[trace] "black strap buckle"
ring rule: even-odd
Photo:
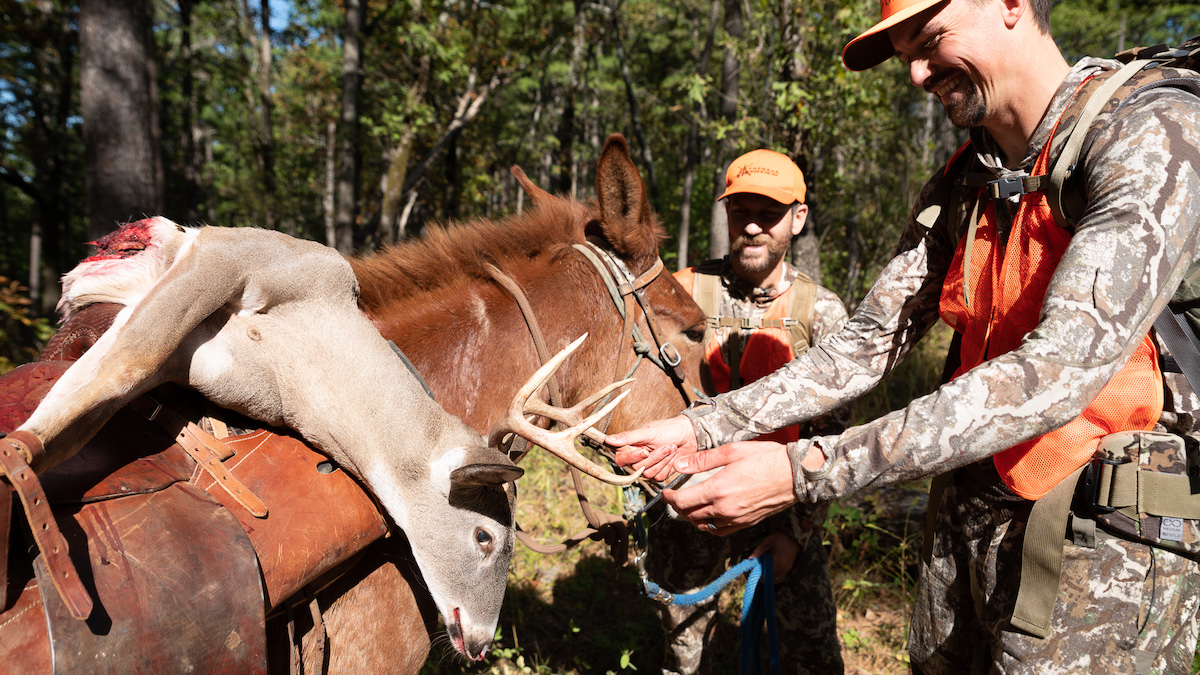
[[[1098,502],[1103,465],[1117,466],[1128,462],[1107,459],[1102,457],[1093,457],[1089,464],[1085,465],[1082,475],[1085,504],[1093,513],[1102,514],[1112,513],[1118,509],[1116,507],[1101,505]]]
[[[1021,177],[1007,177],[989,181],[987,183],[990,196],[994,199],[1008,199],[1015,195],[1022,195],[1027,194],[1024,184]]]

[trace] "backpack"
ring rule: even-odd
[[[1200,494],[1192,489],[1190,470],[1200,471],[1200,462],[1193,438],[1151,431],[1117,433],[1103,438],[1094,459],[1033,504],[1024,536],[1020,587],[1011,622],[1013,627],[1040,638],[1048,635],[1061,572],[1064,532],[1080,545],[1094,545],[1097,524],[1116,536],[1168,549],[1193,558],[1200,558]],[[929,207],[917,215],[918,222],[931,227],[943,208],[951,209],[949,216],[954,219],[961,187],[985,187],[992,199],[1044,190],[1058,225],[1073,231],[1087,206],[1081,178],[1082,152],[1089,147],[1105,122],[1135,94],[1165,85],[1200,93],[1200,35],[1175,48],[1162,45],[1130,49],[1115,56],[1125,66],[1097,74],[1088,88],[1091,93],[1077,97],[1065,110],[1051,144],[1050,157],[1058,156],[1047,175],[1001,179],[965,170],[971,161],[965,145],[948,165],[945,179],[936,187]],[[1170,352],[1179,372],[1183,373],[1194,391],[1200,391],[1200,269],[1200,262],[1189,267],[1179,288],[1155,322],[1154,329]],[[934,478],[926,522],[923,560],[930,561],[936,510],[949,474]],[[1095,520],[1074,518],[1070,508],[1079,496]]]

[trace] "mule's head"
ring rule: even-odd
[[[624,137],[615,133],[607,139],[596,170],[597,214],[584,230],[589,240],[612,252],[634,276],[642,275],[659,261],[659,246],[666,234],[652,212],[643,180],[630,158]],[[652,326],[647,326],[647,316],[635,307],[637,322],[648,343],[669,344],[677,353],[687,381],[681,386],[699,389],[705,316],[700,308],[669,272],[663,270],[644,289],[645,306]],[[614,431],[634,427],[645,422],[670,416],[684,409],[686,402],[679,386],[667,372],[644,361],[635,374],[637,380],[628,399],[615,413],[609,428]]]

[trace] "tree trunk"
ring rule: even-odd
[[[147,40],[150,34],[148,0],[81,0],[79,21],[80,39],[80,91],[85,151],[85,181],[89,236],[99,238],[120,223],[155,211],[162,201],[160,183],[156,175],[159,151],[153,126],[158,102],[151,97],[152,52]]]
[[[563,100],[563,110],[558,131],[559,155],[557,160],[559,171],[556,189],[575,198],[577,189],[573,147],[575,136],[575,123],[577,98],[581,85],[583,60],[586,44],[586,27],[587,23],[586,4],[583,0],[575,0],[573,4],[574,8],[574,24],[572,38],[572,51],[568,69],[566,89]]]
[[[180,49],[180,56],[183,66],[181,88],[183,101],[181,126],[184,138],[184,178],[183,211],[188,224],[194,223],[198,219],[199,175],[198,130],[196,126],[198,115],[198,107],[194,85],[194,78],[191,41],[193,0],[179,0],[181,44]]]
[[[365,5],[363,0],[346,0],[345,27],[343,32],[342,87],[342,107],[338,133],[335,227],[335,247],[344,254],[353,253],[355,229],[358,212],[357,202],[361,157],[358,145],[359,131],[359,100],[361,91],[362,71],[361,34],[365,16]]]
[[[652,206],[656,212],[662,213],[662,206],[659,195],[659,189],[652,150],[646,139],[646,135],[640,117],[638,103],[632,77],[621,38],[619,22],[620,0],[615,0],[611,14],[612,39],[618,59],[630,112],[630,117],[639,152],[646,171],[648,187]]]
[[[270,0],[261,0],[260,10],[261,26],[261,34],[258,40],[258,60],[259,64],[258,91],[260,102],[261,126],[260,148],[263,174],[263,226],[267,229],[278,229],[276,210],[277,193],[274,156],[275,148],[272,115],[273,110],[272,77],[272,47],[270,21]],[[295,236],[295,220],[291,220],[292,225],[288,234]]]
[[[677,259],[677,271],[689,267],[690,222],[696,167],[700,160],[699,123],[707,120],[707,110],[702,100],[693,104],[693,114],[685,142],[680,219]],[[708,29],[703,48],[696,59],[698,77],[704,79],[707,75],[711,59],[717,22],[721,6],[721,0],[711,0],[709,14]],[[693,31],[694,37],[697,31]]]
[[[336,247],[336,218],[335,214],[336,164],[337,124],[332,120],[328,122],[325,140],[326,148],[326,164],[324,193],[322,203],[324,215],[325,235],[326,246]]]
[[[740,68],[737,47],[743,34],[742,0],[725,0],[724,26],[728,41],[725,47],[722,68],[722,91],[718,112],[728,125],[736,124],[739,93],[738,79]],[[723,205],[714,202],[709,252],[710,258],[719,258],[729,253],[728,225]],[[714,199],[724,191],[724,180],[726,164],[736,157],[737,149],[735,134],[731,131],[721,141],[717,155]]]

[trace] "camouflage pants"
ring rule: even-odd
[[[665,518],[651,528],[647,568],[650,578],[672,592],[687,593],[699,590],[750,553],[768,533],[781,529],[792,534],[802,546],[796,562],[783,583],[775,586],[776,615],[783,671],[792,673],[839,674],[844,671],[836,628],[836,611],[829,582],[828,558],[823,546],[820,530],[828,511],[828,504],[797,506],[733,536],[723,537],[702,533],[689,523]],[[730,644],[713,644],[712,634],[718,606],[716,598],[698,605],[660,607],[660,614],[667,638],[663,672],[691,675],[702,671],[711,672],[713,654],[737,654],[740,647],[735,641]],[[724,589],[727,594],[744,587],[744,578]]]
[[[1094,549],[1067,543],[1064,550],[1063,571],[1052,617],[1052,633],[1042,640],[1009,628],[1019,583],[1023,534],[1031,502],[1015,501],[999,481],[989,487],[969,477],[984,472],[977,465],[958,471],[947,487],[937,516],[932,562],[923,568],[910,633],[909,648],[913,673],[1058,673],[1090,671],[1100,673],[1189,673],[1197,639],[1197,611],[1200,607],[1200,577],[1197,563],[1167,551],[1097,533]]]

